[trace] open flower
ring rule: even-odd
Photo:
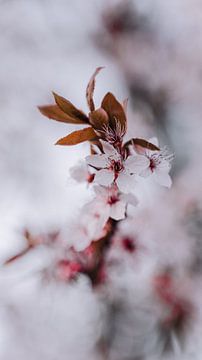
[[[127,204],[132,204],[130,205],[136,206],[138,202],[137,198],[132,194],[120,194],[116,185],[115,185],[110,188],[95,186],[94,188],[96,196],[93,200],[83,206],[80,213],[79,222],[74,223],[71,227],[69,236],[71,240],[73,246],[76,251],[82,251],[90,245],[92,241],[96,241],[105,236],[106,232],[106,227],[107,221],[111,218],[115,220],[120,220],[125,218]]]
[[[105,235],[105,226],[107,221],[109,217],[107,213],[101,207],[96,205],[89,202],[83,206],[79,215],[79,219],[69,227],[70,229],[69,237],[71,241],[73,248],[77,251],[82,251],[90,245],[92,241],[97,241]]]
[[[106,219],[111,218],[115,220],[120,220],[125,218],[127,204],[131,204],[131,205],[135,206],[139,203],[138,202],[137,198],[132,194],[121,194],[118,190],[116,185],[111,186],[113,187],[107,188],[108,187],[95,186],[94,188],[96,195],[96,196],[89,205],[92,207],[99,209],[99,211],[104,212],[106,217],[108,218]]]
[[[104,153],[103,154],[87,156],[86,160],[88,165],[93,167],[97,170],[94,181],[103,186],[109,186],[114,183],[118,186],[119,190],[125,193],[130,192],[134,185],[135,181],[135,176],[141,173],[149,167],[149,160],[147,157],[140,155],[132,155],[125,159],[118,152],[112,145],[101,140],[102,144]]]
[[[172,184],[172,180],[169,174],[169,172],[171,168],[171,162],[173,158],[173,155],[168,153],[167,149],[157,150],[153,150],[155,151],[140,146],[140,145],[136,146],[135,144],[135,149],[137,153],[143,155],[149,160],[147,168],[141,173],[141,175],[146,177],[152,175],[153,179],[159,184],[166,187],[170,188]],[[155,138],[153,138],[149,140],[149,142],[157,146],[158,146],[158,140]]]

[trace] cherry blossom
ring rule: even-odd
[[[125,159],[112,145],[104,141],[101,141],[103,148],[104,154],[92,155],[86,157],[87,164],[91,166],[97,170],[94,180],[100,185],[105,186],[109,186],[114,183],[118,186],[119,190],[125,193],[129,193],[133,189],[137,175],[141,173],[149,167],[149,160],[147,157],[140,155],[133,155],[129,156]]]
[[[155,151],[139,146],[135,146],[135,149],[137,153],[145,156],[149,161],[147,168],[140,174],[145,177],[152,176],[153,179],[159,184],[166,187],[170,188],[172,184],[172,181],[169,172],[171,168],[171,162],[173,158],[173,155],[168,153],[168,152],[166,148],[163,149],[158,151],[154,150]],[[157,138],[150,138],[149,142],[157,146],[158,146],[158,142]]]
[[[93,207],[91,201],[83,206],[76,222],[72,224],[70,228],[70,232],[69,237],[71,238],[71,242],[75,250],[81,251],[88,247],[91,243],[93,241],[99,240],[105,233],[104,227],[109,217],[107,213],[101,208],[95,204]]]
[[[93,199],[89,205],[90,207],[100,209],[98,210],[104,212],[107,217],[107,218],[111,218],[115,220],[120,220],[125,218],[127,204],[131,204],[131,205],[135,206],[139,203],[138,202],[137,198],[132,194],[120,194],[118,190],[116,185],[113,186],[109,188],[99,186],[95,186],[94,188],[96,196],[95,199]]]

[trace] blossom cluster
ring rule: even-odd
[[[56,144],[66,146],[75,145],[88,140],[90,143],[91,154],[70,170],[71,176],[79,182],[85,182],[93,187],[95,194],[95,198],[89,203],[85,205],[81,212],[80,222],[76,227],[74,234],[75,240],[74,245],[76,249],[81,250],[90,245],[92,241],[99,240],[105,233],[105,227],[109,218],[118,221],[126,218],[127,208],[129,204],[135,206],[139,203],[135,193],[136,185],[141,180],[146,177],[151,177],[158,183],[163,186],[170,187],[172,183],[169,173],[171,166],[172,155],[169,154],[166,149],[159,149],[158,139],[154,138],[147,140],[135,137],[124,142],[124,137],[127,136],[127,99],[120,103],[112,93],[108,92],[104,97],[99,108],[96,109],[93,97],[95,85],[95,77],[102,68],[98,67],[92,76],[87,86],[86,93],[86,97],[89,110],[88,115],[74,106],[70,101],[54,93],[55,105],[40,106],[39,109],[43,115],[55,120],[62,122],[74,124],[82,124],[88,126],[73,132],[58,140]]]
[[[138,204],[138,199],[136,195],[136,185],[145,178],[150,177],[159,184],[169,188],[172,183],[169,173],[173,156],[168,153],[166,149],[160,149],[156,137],[149,140],[135,137],[125,141],[124,139],[127,134],[127,100],[120,103],[112,93],[107,93],[104,97],[99,108],[95,109],[93,97],[95,85],[95,77],[102,68],[97,68],[87,86],[86,93],[89,115],[78,109],[68,100],[54,93],[56,104],[38,107],[41,113],[51,119],[70,124],[82,124],[88,126],[73,132],[58,140],[56,144],[66,146],[76,145],[85,141],[90,142],[90,154],[70,169],[70,175],[78,182],[82,182],[93,188],[94,198],[82,207],[78,221],[69,226],[71,247],[62,246],[58,238],[59,233],[36,237],[31,235],[29,231],[25,231],[26,247],[23,251],[8,260],[5,264],[9,264],[25,255],[30,250],[41,244],[52,248],[55,253],[55,261],[53,265],[55,277],[70,281],[75,279],[79,273],[86,274],[94,285],[102,284],[107,265],[106,251],[113,247],[114,237],[117,233],[119,221],[127,217],[127,209],[130,204],[135,208]],[[123,236],[120,241],[125,251],[133,252],[136,246],[130,236]]]

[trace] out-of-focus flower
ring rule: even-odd
[[[92,173],[90,173],[89,168],[86,163],[85,161],[78,161],[80,162],[76,165],[70,168],[70,173],[71,177],[79,183],[81,183],[85,182],[89,183],[93,182],[94,178],[95,175]]]
[[[103,13],[103,17],[102,18],[104,27],[107,31],[112,37],[114,40],[114,37],[119,36],[125,34],[133,34],[139,28],[141,24],[141,19],[137,15],[133,6],[132,2],[126,0],[121,2],[117,5],[115,6],[108,6],[106,11]]]
[[[171,162],[173,159],[173,155],[168,153],[167,149],[163,149],[159,151],[152,150],[142,147],[139,145],[134,145],[135,149],[138,154],[143,155],[149,160],[147,168],[140,174],[145,177],[153,175],[152,176],[152,178],[159,184],[166,187],[170,188],[172,184],[172,180],[169,174],[169,172],[171,168]],[[149,140],[149,142],[157,146],[158,146],[158,140],[155,138],[153,138]]]
[[[164,330],[170,331],[174,331],[178,336],[182,336],[184,329],[185,331],[185,326],[190,318],[193,311],[193,307],[191,303],[181,295],[180,295],[178,290],[177,285],[172,276],[169,272],[165,272],[155,277],[154,282],[155,291],[159,299],[166,308],[166,310],[164,313],[164,317],[162,320],[162,326]]]
[[[147,157],[140,155],[132,155],[125,159],[118,152],[112,145],[106,142],[102,141],[103,151],[104,149],[104,154],[94,155],[87,156],[86,160],[88,164],[97,170],[94,181],[99,184],[105,186],[109,186],[114,183],[118,186],[119,190],[125,193],[129,192],[133,189],[135,181],[135,176],[141,173],[148,168],[149,164],[149,160]]]

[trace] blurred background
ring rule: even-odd
[[[59,0],[0,0],[0,117],[1,121],[0,142],[0,260],[2,265],[0,272],[0,360],[18,360],[109,359],[117,360],[202,359],[201,337],[202,323],[201,315],[202,227],[202,43],[202,0],[107,0]],[[172,169],[173,187],[170,192],[160,192],[157,198],[155,189],[144,199],[143,206],[137,214],[137,224],[128,225],[129,231],[141,234],[143,247],[148,248],[147,254],[140,254],[137,263],[132,265],[125,258],[124,272],[111,273],[114,285],[107,293],[111,299],[120,298],[124,311],[105,325],[102,318],[109,319],[106,309],[106,292],[95,294],[88,281],[82,276],[76,284],[70,285],[44,280],[41,275],[54,258],[54,250],[42,246],[8,267],[3,266],[6,260],[25,248],[24,229],[28,229],[34,234],[54,233],[60,230],[65,234],[69,225],[78,215],[78,211],[89,197],[89,192],[84,185],[75,184],[69,177],[69,168],[89,153],[89,146],[85,143],[72,148],[54,146],[55,141],[75,129],[75,125],[68,125],[48,120],[39,113],[37,106],[53,103],[52,91],[59,93],[87,113],[85,89],[91,75],[97,66],[106,66],[97,79],[95,99],[97,107],[106,92],[111,91],[120,101],[129,97],[128,119],[129,123],[129,136],[149,138],[157,134],[161,145],[166,145],[175,156]],[[176,339],[171,336],[172,352],[159,351],[164,347],[155,321],[159,316],[159,309],[151,295],[150,275],[163,269],[172,268],[183,295],[188,298],[194,308],[182,348]],[[113,339],[109,356],[97,350],[97,345],[112,323],[118,329]],[[128,301],[123,300],[123,290]],[[145,218],[148,226],[145,231]]]

